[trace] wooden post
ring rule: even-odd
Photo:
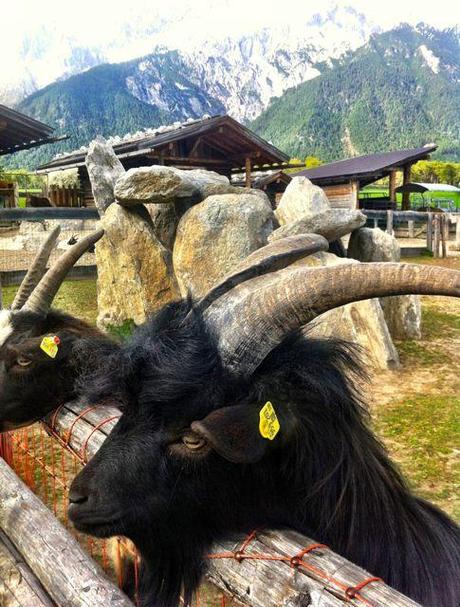
[[[390,172],[389,179],[389,199],[391,203],[394,203],[395,201],[396,178],[396,172],[397,171],[393,170]]]
[[[455,245],[459,247],[460,247],[460,213],[457,213],[455,217],[456,224],[456,228]]]
[[[374,218],[373,221],[374,225],[374,229],[378,228],[378,218]]]
[[[386,232],[391,235],[393,235],[393,211],[391,210],[387,210],[387,219]]]
[[[446,258],[447,256],[447,249],[446,245],[448,236],[448,231],[449,227],[448,226],[448,222],[449,220],[448,215],[444,214],[440,214],[441,216],[441,236],[442,254],[442,258]]]
[[[427,249],[431,252],[433,252],[433,214],[429,212],[427,218]]]
[[[413,220],[409,220],[408,223],[408,237],[410,238],[414,238],[415,236],[415,223]]]
[[[68,607],[133,607],[129,600],[104,574],[97,563],[82,549],[78,543],[46,507],[16,475],[3,460],[0,460],[0,527],[24,558],[27,563],[56,604]]]
[[[409,164],[404,166],[403,173],[403,186],[409,183],[411,179],[411,164]],[[402,205],[401,210],[408,210],[410,207],[410,192],[403,192],[402,199]]]
[[[440,220],[439,213],[435,213],[434,216],[433,221],[434,225],[433,248],[433,253],[435,258],[439,257],[440,234]]]
[[[351,184],[351,210],[355,210],[359,208],[359,191],[360,187],[359,185],[359,181],[352,181]]]
[[[251,188],[251,158],[247,157],[245,161],[245,187],[250,188]]]

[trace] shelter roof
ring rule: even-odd
[[[62,138],[53,137],[53,128],[22,113],[0,104],[0,155],[10,154],[15,152],[55,141]]]
[[[393,169],[400,169],[407,165],[426,158],[438,148],[434,143],[423,147],[379,153],[352,158],[327,164],[311,169],[306,169],[295,174],[295,176],[305,176],[317,185],[326,185],[336,183],[343,183],[353,179],[359,180],[361,185],[365,185],[385,176]]]
[[[456,193],[460,192],[460,188],[449,184],[429,183],[420,183],[412,182],[394,189],[396,190],[394,191],[399,193],[406,192],[417,192],[421,193],[429,191],[434,192],[449,192]]]
[[[180,123],[149,129],[121,137],[108,138],[108,142],[112,145],[117,156],[122,159],[146,156],[150,157],[162,149],[166,149],[176,142],[200,138],[205,145],[213,149],[215,153],[220,154],[223,163],[230,163],[232,167],[239,167],[243,165],[245,156],[250,156],[255,164],[286,163],[289,157],[246,127],[227,115],[219,115]],[[48,171],[83,166],[88,147],[84,146],[78,150],[65,154],[58,155],[50,162],[39,167],[39,171]],[[166,164],[173,164],[180,159],[167,158]],[[188,160],[194,160],[192,156]]]

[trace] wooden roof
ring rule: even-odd
[[[433,144],[424,147],[380,153],[357,157],[323,165],[312,169],[307,169],[294,174],[297,176],[305,176],[317,185],[323,186],[347,182],[353,180],[359,181],[361,186],[366,185],[386,176],[394,169],[401,169],[405,166],[426,158],[438,148]]]
[[[246,157],[251,158],[253,166],[261,166],[267,164],[280,164],[288,162],[288,156],[244,126],[229,116],[216,116],[186,123],[162,132],[150,133],[144,137],[136,137],[113,145],[114,151],[126,168],[161,162],[166,165],[185,166],[205,166],[206,168],[218,170],[244,167]],[[50,162],[39,167],[38,171],[47,172],[81,166],[85,164],[86,148],[54,159]]]
[[[17,111],[0,104],[0,155],[9,154],[21,150],[26,149],[55,141],[63,137],[57,138],[52,136],[54,129],[47,125]]]

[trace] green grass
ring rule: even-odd
[[[447,337],[455,331],[460,331],[460,316],[437,310],[436,308],[425,305],[422,309],[422,341],[410,340],[402,341],[397,343],[397,347],[403,364],[408,365],[418,364],[424,366],[448,364],[451,360],[450,356],[440,350],[439,345],[434,341]]]
[[[424,200],[428,205],[431,201],[434,207],[439,200],[452,200],[457,210],[460,210],[460,193],[452,192],[436,192],[428,192],[424,194],[424,198],[422,198],[421,194],[415,193],[410,194],[411,205],[419,206]],[[359,199],[371,199],[377,197],[389,197],[389,188],[372,186],[367,186],[360,191]],[[396,193],[396,202],[400,205],[402,201],[402,194]]]
[[[438,504],[456,518],[460,520],[460,506],[458,498],[458,486],[460,470],[459,463],[454,461],[460,440],[460,399],[451,395],[439,394],[435,397],[422,395],[391,403],[376,412],[375,429],[388,446],[392,456],[401,466],[411,485],[419,495]]]
[[[97,306],[96,283],[96,279],[82,279],[80,280],[68,280],[63,283],[56,296],[53,303],[53,307],[60,309],[68,313],[88,321],[92,324],[96,324],[97,314]],[[11,303],[17,290],[17,286],[3,287],[3,293],[4,305],[7,306]]]

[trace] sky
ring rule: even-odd
[[[262,27],[287,23],[311,16],[316,12],[322,12],[332,5],[350,6],[363,13],[377,25],[385,29],[404,21],[414,24],[424,21],[436,27],[444,28],[460,23],[460,2],[456,0],[385,0],[385,2],[372,0],[324,0],[320,3],[306,0],[290,0],[286,11],[284,4],[278,0],[179,0],[132,0],[118,4],[113,0],[81,0],[77,3],[60,0],[0,0],[0,6],[4,3],[1,13],[8,27],[2,29],[1,44],[14,50],[21,38],[21,32],[31,32],[46,28],[51,35],[56,34],[72,36],[83,45],[98,45],[110,42],[123,26],[130,24],[134,33],[147,22],[157,25],[159,29],[175,30],[181,36],[187,26],[200,29],[204,37],[211,31],[233,33],[241,33]]]

